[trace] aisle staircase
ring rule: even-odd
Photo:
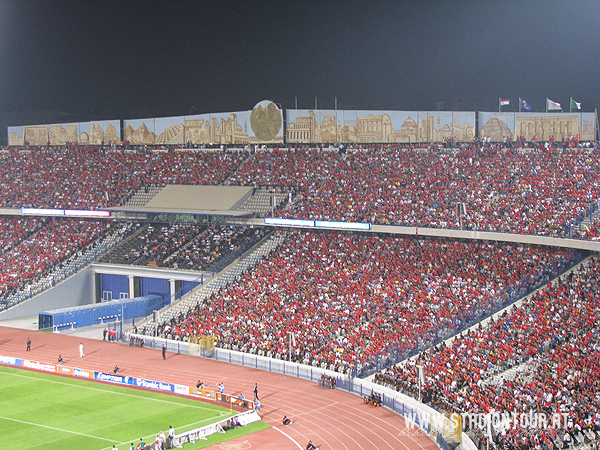
[[[285,234],[276,232],[266,237],[259,243],[244,254],[207,282],[192,291],[187,295],[160,311],[158,321],[162,322],[170,320],[177,317],[181,314],[185,315],[199,304],[203,303],[209,299],[212,295],[217,293],[239,278],[250,269],[266,258],[285,241]],[[157,327],[158,322],[154,322],[152,317],[145,321],[137,323],[138,328],[145,326],[148,333]]]
[[[126,202],[123,206],[131,208],[139,207],[143,207],[155,197],[163,188],[163,186],[153,185],[147,185],[139,188]]]
[[[65,261],[60,262],[57,268],[42,278],[35,280],[24,289],[0,301],[0,311],[10,308],[26,300],[47,290],[81,270],[118,245],[127,238],[134,228],[130,223],[115,226],[111,233],[98,241],[93,243],[83,250],[78,252]]]

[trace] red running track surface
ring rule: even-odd
[[[224,383],[226,393],[234,395],[242,393],[248,398],[253,398],[253,384],[258,383],[262,419],[272,428],[210,447],[210,449],[235,450],[253,449],[268,450],[303,450],[309,439],[322,450],[393,450],[408,449],[437,450],[437,446],[423,433],[414,429],[406,431],[404,418],[385,408],[377,408],[364,404],[362,398],[339,389],[322,388],[315,383],[292,377],[197,357],[167,352],[167,359],[163,360],[160,350],[130,347],[125,344],[58,334],[4,327],[0,327],[0,355],[11,356],[54,364],[61,353],[65,365],[111,373],[116,363],[121,368],[120,374],[153,380],[195,386],[198,380],[202,380],[208,389],[216,390],[217,383]],[[285,414],[294,422],[287,426],[282,425],[281,420]],[[26,341],[29,336],[32,342],[31,351],[26,353]],[[79,357],[79,342],[84,344],[84,358]]]

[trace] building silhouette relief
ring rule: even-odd
[[[136,145],[177,144],[224,144],[244,145],[265,142],[254,136],[249,136],[247,119],[240,123],[236,114],[231,114],[226,118],[218,118],[214,117],[185,120],[183,124],[177,124],[166,127],[163,132],[157,135],[149,129],[144,121],[134,130],[131,125],[127,125],[124,131],[124,139]],[[275,137],[271,142],[283,142],[283,136]]]
[[[486,123],[480,130],[479,136],[482,138],[490,138],[491,141],[500,142],[508,139],[513,140],[513,134],[506,123],[497,117],[491,117]]]
[[[67,143],[77,143],[85,145],[100,145],[112,142],[119,144],[120,140],[117,136],[117,130],[115,126],[111,124],[106,126],[106,133],[98,123],[90,123],[88,132],[84,131],[78,135],[78,124],[53,125],[23,126],[23,136],[20,137],[19,132],[13,130],[9,137],[9,145],[23,145],[26,143],[33,146],[44,146],[50,143],[50,145],[64,145]]]
[[[24,132],[23,134],[24,138],[24,142],[34,146],[42,146],[47,144],[48,140],[48,126],[28,126],[24,128]]]
[[[228,118],[224,118],[218,119],[213,117],[208,120],[203,119],[185,120],[185,142],[195,144],[248,144],[250,139],[247,133],[247,124],[245,120],[243,126],[238,121],[237,114],[230,114]]]
[[[51,145],[59,145],[64,144],[67,142],[78,142],[77,125],[74,124],[64,125],[65,126],[57,125],[52,125],[48,127],[48,140]]]
[[[183,144],[184,132],[184,124],[177,124],[166,127],[165,130],[156,137],[155,144],[163,144],[167,145],[171,144],[174,145],[179,144]]]
[[[11,130],[9,136],[8,141],[8,145],[11,146],[23,145],[24,144],[24,140],[20,135],[19,131],[13,130]]]
[[[370,114],[358,117],[355,124],[346,125],[342,126],[335,115],[326,114],[319,126],[315,113],[311,109],[308,116],[299,116],[292,122],[288,123],[286,134],[287,141],[291,143],[335,143],[339,142],[358,143],[403,143],[426,142],[437,142],[453,138],[458,141],[471,141],[475,136],[475,128],[467,124],[460,124],[460,120],[455,116],[452,125],[447,124],[441,126],[439,116],[430,115],[424,117],[419,124],[410,116],[406,119],[399,130],[395,130],[390,116],[386,113],[378,115]]]
[[[236,113],[206,114],[195,116],[145,119],[126,121],[116,120],[110,121],[37,125],[8,128],[8,145],[13,146],[28,144],[32,146],[63,145],[69,142],[77,142],[84,145],[121,144],[121,139],[118,134],[124,125],[123,140],[138,145],[180,145],[189,143],[199,145],[250,145],[268,143],[283,143],[284,137],[280,129],[285,129],[286,143],[420,143],[439,142],[451,139],[461,142],[470,142],[475,136],[475,127],[461,120],[470,121],[469,114],[479,114],[479,137],[487,137],[496,142],[523,137],[528,140],[535,138],[541,141],[560,140],[569,136],[578,136],[582,140],[594,140],[596,133],[596,119],[593,113],[530,113],[520,114],[510,113],[464,112],[460,113],[416,111],[377,111],[360,115],[360,111],[340,110],[288,110],[288,122],[284,123],[280,108],[271,102],[262,100],[252,111],[243,111]],[[395,128],[401,121],[401,117],[406,117],[399,128]],[[155,129],[163,129],[158,135]]]
[[[313,110],[309,111],[309,116],[303,116],[297,117],[295,121],[288,124],[286,132],[286,140],[289,142],[304,143],[319,142],[323,142],[321,139],[321,130]]]
[[[142,122],[138,128],[134,130],[131,125],[127,125],[124,130],[124,140],[129,142],[133,144],[144,145],[152,145],[155,143],[156,137],[155,133],[149,130],[145,122]]]
[[[547,141],[553,138],[558,141],[569,136],[581,135],[578,115],[562,115],[528,116],[521,116],[515,117],[515,126],[513,131],[510,130],[508,125],[501,119],[497,117],[490,118],[480,130],[479,137],[488,137],[493,141],[502,141],[508,138],[515,139],[523,136],[527,141],[531,141],[534,137],[538,140],[543,141]],[[593,126],[592,130],[590,134],[593,134]]]
[[[556,140],[562,140],[563,137],[568,136],[579,135],[579,117],[575,115],[555,115],[557,116],[529,117],[525,116],[517,117],[515,123],[515,136],[524,136],[527,141],[532,140],[534,136],[539,140],[546,141],[552,137]]]

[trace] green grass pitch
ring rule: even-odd
[[[236,412],[211,404],[192,399],[118,386],[0,366],[0,428],[3,442],[11,447],[25,450],[72,449],[111,449],[114,443],[120,450],[129,450],[130,443],[138,444],[140,436],[148,443],[152,442],[161,429],[166,435],[170,424],[179,433],[201,427],[232,416]],[[184,444],[184,450],[195,450],[269,427],[264,422],[257,422],[244,427],[210,436],[208,441],[198,441],[194,444]]]

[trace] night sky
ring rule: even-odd
[[[535,111],[544,111],[546,97],[561,103],[567,112],[570,96],[582,104],[582,112],[600,107],[600,0],[406,1],[209,1],[52,1],[0,0],[0,115],[0,135],[5,139],[5,126],[29,124],[44,111],[54,111],[57,120],[122,119],[247,110],[264,98],[286,107],[313,108],[333,108],[336,96],[338,109],[447,110],[493,111],[498,109],[498,97],[511,99],[511,105],[502,109],[515,112],[519,96],[527,100]]]

